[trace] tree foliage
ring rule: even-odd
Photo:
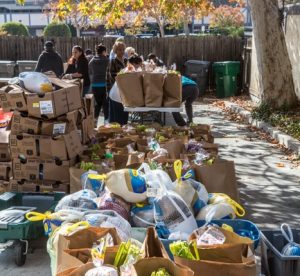
[[[29,36],[29,32],[27,27],[23,24],[19,22],[8,22],[1,25],[1,30],[9,35],[25,36]]]
[[[71,37],[71,33],[70,29],[68,25],[64,23],[54,22],[51,23],[45,27],[44,32],[44,36],[47,37],[66,37],[70,38]]]

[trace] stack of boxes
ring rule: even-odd
[[[49,92],[42,94],[31,93],[16,85],[8,85],[0,89],[0,103],[4,111],[13,111],[10,129],[9,144],[10,152],[12,159],[12,177],[10,181],[10,191],[17,192],[47,192],[58,191],[69,192],[69,167],[73,166],[76,162],[83,150],[83,144],[87,143],[93,134],[93,126],[94,122],[92,108],[94,99],[90,96],[84,99],[81,98],[81,88],[78,84],[61,80],[54,78],[50,78],[55,89],[53,92]]]

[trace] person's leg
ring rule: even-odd
[[[182,116],[179,112],[173,112],[172,115],[174,119],[174,120],[178,126],[185,126],[186,124],[186,123]]]
[[[183,95],[183,99],[185,99],[185,106],[186,112],[188,119],[188,123],[192,123],[193,121],[193,109],[192,105],[195,100],[196,100],[199,94],[199,90],[198,86],[192,85],[187,86],[183,87],[183,92],[182,90]]]
[[[115,122],[115,118],[114,105],[115,102],[113,100],[109,99],[109,123],[111,123]]]
[[[122,104],[117,102],[114,102],[114,104],[115,110],[114,108],[115,121],[122,125],[123,125],[127,124],[128,120],[128,112],[124,112],[124,108]]]
[[[101,110],[102,102],[101,91],[100,89],[102,88],[95,87],[91,89],[93,90],[92,91],[95,99],[95,118],[97,119],[99,116]]]
[[[87,94],[89,93],[90,89],[90,85],[88,86],[84,86],[83,89],[83,97]]]
[[[104,120],[108,120],[109,114],[109,100],[108,96],[106,92],[106,88],[104,86],[103,90],[102,107],[104,115]]]

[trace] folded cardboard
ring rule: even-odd
[[[57,120],[43,120],[31,117],[26,114],[15,111],[12,118],[11,125],[11,134],[22,134],[24,133],[42,135],[54,136],[69,133],[77,128],[74,123],[69,121],[66,116],[59,117]]]
[[[87,94],[83,99],[83,105],[85,112],[87,116],[91,114],[94,119],[94,110],[95,102],[94,95],[92,94]]]
[[[82,153],[82,147],[79,135],[77,131],[73,131],[68,134],[55,137],[40,135],[32,135],[28,134],[12,135],[10,137],[10,145],[11,153],[13,158],[17,158],[21,155],[27,158],[39,158],[46,159],[57,158],[61,160],[67,160],[73,158]]]
[[[9,191],[9,183],[10,185],[9,181],[4,180],[0,180],[0,194],[4,193]]]
[[[32,159],[22,160],[15,158],[13,161],[13,178],[16,180],[29,180],[33,181],[44,180],[56,181],[65,182],[69,182],[70,177],[69,172],[69,167],[75,164],[74,160],[66,161],[43,160],[37,159]]]
[[[51,79],[52,84],[54,85],[56,89],[55,91],[42,94],[26,93],[26,97],[28,110],[28,115],[39,118],[46,118],[51,119],[67,113],[74,110],[81,108],[82,103],[81,102],[80,90],[77,85],[68,83],[64,81],[57,79]]]
[[[0,180],[9,180],[12,175],[12,163],[10,162],[0,162]]]
[[[35,182],[31,181],[21,181],[13,179],[11,179],[9,183],[9,191],[12,192],[40,192],[44,193],[59,192],[69,193],[69,183],[67,182],[47,181],[39,181]]]
[[[27,105],[24,92],[25,90],[20,87],[16,85],[8,85],[1,88],[0,89],[0,104],[4,111],[6,112],[14,110],[25,111],[27,111]]]
[[[0,162],[10,161],[11,159],[11,158],[9,147],[9,141],[10,131],[6,129],[0,129]]]

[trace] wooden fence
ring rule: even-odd
[[[185,61],[190,59],[210,61],[212,62],[229,60],[234,61],[242,61],[244,43],[243,39],[223,36],[200,36],[198,37],[192,36],[190,37],[145,38],[125,37],[125,41],[126,45],[135,48],[138,54],[145,57],[152,52],[162,59],[166,65],[170,66],[171,64],[176,63],[178,70],[182,71]],[[0,60],[10,60],[14,61],[21,60],[37,60],[39,55],[43,49],[43,42],[42,38],[35,37],[31,38],[25,37],[15,37],[0,37]],[[54,38],[56,49],[61,55],[65,62],[71,55],[72,46],[79,45],[86,49],[92,49],[101,42],[110,50],[116,38],[102,37],[85,37],[81,38]],[[210,74],[210,83],[212,86],[212,74]]]

